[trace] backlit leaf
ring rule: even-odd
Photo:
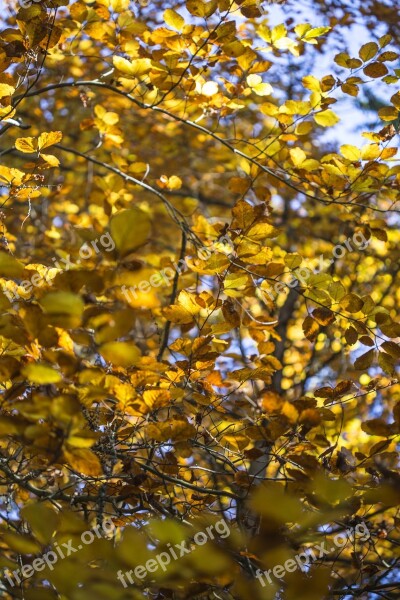
[[[30,363],[22,368],[21,373],[32,383],[42,385],[48,384],[57,383],[62,380],[61,374],[50,365],[42,363]]]
[[[151,227],[149,215],[140,209],[136,208],[127,209],[119,212],[113,216],[110,222],[110,227],[111,235],[121,256],[125,256],[145,243],[149,235]]]
[[[339,117],[331,110],[329,109],[322,112],[318,113],[314,115],[314,119],[318,125],[320,125],[323,127],[329,127],[334,125],[340,121]]]
[[[139,348],[133,344],[125,342],[108,342],[100,346],[99,350],[102,356],[108,361],[117,366],[128,367],[135,365],[141,355]]]
[[[36,138],[30,137],[26,137],[28,138],[20,138],[16,139],[15,144],[16,149],[24,153],[33,153],[37,151],[38,149],[38,142]]]

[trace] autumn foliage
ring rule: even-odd
[[[0,237],[0,598],[31,600],[109,600],[140,599],[299,600],[397,598],[399,593],[400,499],[399,448],[400,421],[399,216],[400,167],[396,156],[400,119],[399,25],[396,3],[344,1],[272,2],[253,0],[193,0],[136,2],[127,0],[6,1],[0,36]],[[212,539],[125,588],[116,577],[214,525],[223,518],[230,535]],[[47,568],[13,580],[5,577],[71,539],[77,548],[81,535],[109,519],[113,530]],[[298,568],[262,585],[257,576],[324,542],[328,550],[305,569]],[[369,539],[347,538],[340,549],[332,540],[364,523]],[[360,130],[351,129],[353,116],[363,120]]]

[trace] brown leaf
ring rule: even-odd
[[[316,320],[310,316],[307,316],[304,321],[303,324],[303,331],[306,338],[312,342],[316,339],[320,329],[318,324]]]
[[[387,68],[383,63],[379,62],[373,62],[363,68],[364,74],[368,76],[368,77],[377,78],[382,77],[388,73],[388,69]]]
[[[374,350],[369,350],[369,351],[357,358],[357,359],[354,364],[355,369],[360,370],[369,368],[374,360],[375,352]]]

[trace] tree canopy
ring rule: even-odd
[[[399,360],[400,356],[399,281],[400,166],[396,157],[400,119],[398,3],[381,0],[353,1],[165,0],[18,0],[5,3],[0,38],[0,191],[1,195],[0,302],[0,598],[31,600],[110,600],[139,599],[300,600],[397,598],[400,590]],[[173,547],[186,543],[192,550],[174,558]],[[155,567],[156,557],[169,552],[168,565]],[[350,127],[360,117],[365,123],[358,135]],[[314,560],[300,561],[310,550]]]

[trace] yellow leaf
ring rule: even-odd
[[[291,148],[290,151],[290,155],[294,165],[297,167],[301,165],[306,159],[306,155],[304,151],[299,147],[295,147],[297,148]]]
[[[299,414],[297,410],[293,404],[287,401],[286,401],[283,406],[281,410],[281,414],[285,416],[291,423],[296,423],[297,419],[298,421]]]
[[[320,81],[319,83],[318,79],[311,75],[302,78],[302,82],[304,87],[311,90],[311,91],[320,92],[321,90]]]
[[[249,86],[249,87],[253,87],[256,85],[257,85],[262,82],[262,79],[260,75],[256,74],[251,74],[247,76],[246,81]]]
[[[169,405],[171,402],[171,393],[167,390],[153,389],[155,390],[147,390],[143,392],[143,398],[147,406],[153,410],[156,408],[160,408]]]
[[[328,32],[331,28],[331,27],[326,26],[328,27],[321,27],[313,28],[307,31],[302,37],[303,41],[307,41],[310,43],[317,43],[312,39],[323,35]]]
[[[181,188],[182,186],[182,180],[177,176],[174,175],[169,178],[168,179],[168,189],[173,190],[177,190]]]
[[[271,32],[271,39],[272,43],[274,43],[285,36],[286,36],[287,32],[287,30],[284,24],[282,23],[273,28]]]
[[[120,211],[113,216],[110,222],[110,227],[111,235],[121,256],[125,256],[145,243],[149,235],[151,227],[150,219],[147,213],[136,207]]]
[[[183,324],[187,324],[193,322],[193,315],[187,310],[183,307],[177,304],[173,304],[163,309],[163,313],[166,318],[170,321],[174,323]]]
[[[109,362],[117,366],[128,367],[135,365],[142,355],[138,347],[131,343],[114,341],[116,342],[108,342],[100,346],[99,351],[102,356]]]
[[[251,226],[249,230],[246,232],[246,236],[252,240],[256,241],[264,240],[265,238],[274,237],[278,234],[277,230],[270,223],[264,222],[264,223],[260,222]]]
[[[314,115],[314,120],[315,120],[317,124],[321,125],[323,127],[329,127],[334,125],[340,121],[339,117],[331,110],[329,109],[322,112],[320,112]]]
[[[288,37],[282,37],[274,42],[273,45],[277,48],[281,50],[289,50],[294,56],[298,56],[299,54],[299,49],[297,45],[293,40]]]
[[[189,292],[185,290],[182,290],[179,295],[178,300],[179,305],[186,309],[190,314],[195,315],[199,313],[201,309],[200,305],[196,301],[196,295]]]
[[[225,254],[213,253],[208,260],[194,259],[187,258],[186,263],[191,270],[197,273],[204,274],[215,274],[223,272],[229,264],[229,259]]]
[[[119,120],[119,116],[117,113],[113,112],[106,112],[103,117],[103,120],[106,125],[110,125],[111,126],[117,124]]]
[[[40,135],[38,139],[38,148],[40,152],[43,149],[58,143],[62,140],[63,135],[61,131],[55,131],[53,132],[45,132]]]
[[[380,153],[380,149],[378,144],[368,144],[361,149],[361,158],[364,160],[374,160],[379,157]]]
[[[224,283],[224,288],[225,290],[242,288],[250,283],[248,274],[244,273],[231,273],[226,276]]]
[[[295,130],[295,134],[300,136],[302,135],[306,135],[312,130],[313,126],[313,124],[309,121],[303,121],[298,123]]]
[[[89,448],[93,446],[96,441],[97,437],[83,437],[76,435],[70,435],[68,438],[68,445],[71,446],[79,448]],[[95,436],[95,434],[92,435]]]
[[[51,167],[55,167],[59,166],[60,162],[58,158],[53,155],[43,154],[41,154],[41,156]]]
[[[386,160],[391,158],[397,154],[398,150],[398,148],[392,147],[388,148],[384,148],[381,153],[381,156],[382,160]]]
[[[37,139],[32,137],[29,137],[25,138],[20,138],[16,139],[15,144],[16,149],[24,153],[33,153],[37,151]]]
[[[279,112],[287,114],[293,114],[305,115],[309,113],[311,108],[310,102],[304,101],[300,101],[288,100],[280,107]]]
[[[110,3],[114,11],[118,13],[128,10],[130,2],[130,0],[110,0]]]
[[[70,449],[64,449],[63,453],[65,462],[71,466],[76,471],[83,474],[94,477],[99,477],[102,473],[102,469],[101,464],[98,458],[91,450],[83,448],[72,448]]]
[[[32,383],[41,385],[50,384],[56,383],[62,380],[61,374],[57,371],[50,365],[45,363],[31,363],[26,365],[21,369],[21,373]]]
[[[15,88],[12,86],[4,83],[0,83],[0,98],[1,98],[12,95],[15,91]]]
[[[115,56],[113,58],[113,64],[116,69],[122,73],[126,75],[131,75],[133,74],[133,70],[132,63],[123,57]]]
[[[115,56],[113,58],[113,64],[116,69],[125,75],[133,77],[137,77],[145,74],[149,72],[151,68],[151,60],[147,58],[138,58],[131,62],[124,58]]]
[[[341,145],[340,150],[343,156],[347,159],[351,161],[357,161],[361,158],[361,154],[360,150],[356,147],[351,145]]]
[[[172,9],[166,9],[163,15],[165,23],[171,27],[172,27],[180,32],[185,24],[185,22],[182,16],[174,10]]]
[[[262,96],[266,96],[272,94],[273,90],[272,86],[268,83],[260,83],[252,87],[252,89],[257,95]]]
[[[12,185],[18,186],[21,184],[25,174],[21,171],[15,168],[10,168],[0,164],[0,179]]]
[[[272,391],[266,391],[262,397],[262,407],[264,411],[268,414],[273,413],[279,411],[282,406],[284,402],[282,398],[276,392]]]
[[[140,269],[133,271],[129,271],[125,270],[116,272],[113,283],[116,295],[122,302],[127,303],[133,307],[139,307],[154,308],[160,306],[160,301],[157,295],[158,288],[166,286],[170,284],[171,280],[166,277],[164,278],[160,272],[153,269]]]
[[[298,24],[294,29],[296,33],[300,38],[308,31],[312,28],[311,24],[307,23],[300,23],[302,24]]]

